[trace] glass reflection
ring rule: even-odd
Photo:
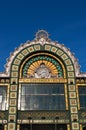
[[[21,98],[20,109],[23,110],[65,110],[65,101],[64,86],[63,84],[22,84],[21,91]]]
[[[6,86],[0,86],[0,110],[6,110]]]
[[[86,86],[80,86],[78,87],[79,97],[80,105],[80,109],[86,109]]]

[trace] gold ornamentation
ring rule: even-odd
[[[17,94],[16,92],[10,92],[10,98],[16,98]]]
[[[38,50],[40,50],[40,45],[34,45],[34,49],[37,51]]]
[[[66,76],[66,71],[64,66],[61,60],[54,56],[54,55],[47,53],[36,53],[38,54],[34,54],[30,56],[26,59],[24,61],[20,68],[20,79],[22,76],[22,72],[24,64],[30,59],[35,56],[43,55],[48,56],[50,56],[57,60],[57,62],[59,62],[60,63],[63,70],[64,79]],[[34,69],[33,71],[34,65],[36,67],[42,63],[42,62],[46,64],[48,66],[50,66],[51,62],[48,61],[48,64],[46,60],[39,60],[38,62],[34,62],[31,67],[31,71],[30,72],[31,74],[34,73]],[[53,70],[52,72],[56,73],[55,72],[57,71],[55,70],[54,72],[55,66],[54,65],[52,66]],[[53,67],[54,67],[54,68],[53,69]],[[50,67],[50,69],[51,69],[51,68]]]
[[[68,77],[74,77],[74,72],[68,72]]]
[[[76,114],[72,114],[71,116],[71,120],[74,121],[74,120],[78,121],[78,115]]]
[[[69,85],[69,91],[75,91],[75,86],[73,85]]]
[[[15,120],[15,115],[9,115],[9,121],[13,120],[14,122]]]
[[[11,73],[12,77],[18,77],[18,72],[13,72]]]
[[[21,52],[23,55],[27,55],[29,52],[25,49]]]
[[[16,57],[21,60],[21,59],[25,58],[24,57],[20,52],[19,55]]]
[[[48,78],[43,79],[39,78],[35,79],[36,78],[30,79],[26,78],[22,78],[18,80],[20,81],[18,82],[23,83],[32,83],[30,82],[35,83],[33,82],[38,83],[67,83],[67,79],[63,78],[54,78],[56,79],[51,78],[47,79]]]
[[[76,98],[76,93],[74,92],[70,92],[69,95],[70,98]]]
[[[11,91],[17,91],[17,85],[11,85]]]
[[[34,50],[33,46],[30,47],[26,49],[30,50],[29,51],[29,52],[33,52]]]
[[[10,106],[16,106],[16,100],[14,99],[10,99]]]
[[[65,54],[64,54],[61,56],[63,60],[65,60],[69,57]]]
[[[30,67],[28,68],[27,77],[33,76],[34,78],[44,78],[46,76],[47,79],[49,77],[49,78],[52,77],[53,78],[54,77],[55,78],[55,77],[58,77],[58,70],[57,70],[56,66],[51,63],[51,62],[45,60],[40,60],[40,61],[35,62],[34,63],[30,65]],[[42,75],[44,75],[45,74],[45,76],[44,77]],[[39,72],[38,71],[39,70]],[[40,70],[39,69],[40,69]],[[38,73],[37,72],[38,72]],[[39,73],[39,74],[38,74]],[[46,74],[45,73],[46,73]],[[48,74],[48,75],[47,74]],[[41,76],[42,76],[42,77]]]
[[[65,60],[66,65],[68,65],[72,64],[71,60],[70,59],[66,59],[68,60]]]
[[[57,53],[60,57],[64,52],[63,51],[59,49],[58,51],[57,49],[56,55]]]
[[[74,84],[75,82],[74,78],[68,78],[68,84]]]
[[[50,118],[52,117],[56,118],[54,117],[64,117],[65,118],[67,116],[65,112],[23,112],[25,113],[21,112],[20,114],[21,118],[24,117],[24,118],[33,117],[39,118],[44,117]]]
[[[76,99],[70,99],[70,105],[73,106],[77,105]]]
[[[79,123],[72,123],[72,128],[75,129],[79,129]]]
[[[71,113],[77,113],[77,107],[71,107]]]
[[[8,130],[15,130],[15,123],[8,123]]]
[[[69,71],[73,71],[73,66],[71,65],[69,66],[67,66],[67,70]]]
[[[51,47],[51,45],[45,45],[45,50],[46,50],[50,51]]]
[[[14,64],[19,65],[20,63],[22,61],[16,58],[14,61]]]
[[[9,113],[11,114],[15,114],[16,112],[16,107],[9,107]]]
[[[57,50],[57,48],[56,47],[52,47],[51,50],[51,51],[55,53]]]
[[[11,78],[11,84],[16,84],[18,82],[18,78],[17,77],[15,78]]]
[[[14,65],[12,65],[12,70],[14,71],[18,71],[18,66]]]

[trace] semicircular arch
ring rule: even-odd
[[[36,55],[39,51],[40,53],[42,52],[44,53],[47,52],[47,54],[50,54],[51,52],[52,56],[56,56],[59,60],[60,63],[61,61],[62,66],[65,66],[62,68],[66,68],[66,72],[65,72],[67,75],[67,77],[74,78],[75,74],[75,70],[74,65],[71,58],[69,57],[67,53],[60,48],[54,45],[46,44],[43,46],[40,45],[40,43],[38,44],[34,44],[21,50],[15,57],[11,65],[11,77],[16,79],[16,81],[18,77],[19,78],[20,67],[21,65],[25,60],[26,58],[35,53]]]

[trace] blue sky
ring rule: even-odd
[[[19,46],[20,44],[25,42],[28,40],[33,40],[35,36],[35,34],[38,30],[43,29],[49,32],[50,36],[50,38],[54,41],[59,41],[57,42],[62,43],[68,48],[70,48],[71,52],[75,53],[75,57],[79,59],[79,63],[81,67],[81,72],[86,72],[86,1],[84,0],[42,0],[44,1],[38,0],[1,0],[0,3],[0,72],[4,71],[4,64],[6,64],[6,59],[10,56],[10,52],[13,52],[15,48]]]

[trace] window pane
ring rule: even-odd
[[[65,101],[64,86],[63,84],[24,84],[22,85],[21,100],[21,110],[65,110]]]
[[[78,89],[79,95],[80,107],[80,109],[86,109],[86,86],[82,86],[80,87],[79,85]]]
[[[0,86],[0,110],[5,110],[6,108],[6,93],[7,89],[6,91],[7,87],[5,86]]]

